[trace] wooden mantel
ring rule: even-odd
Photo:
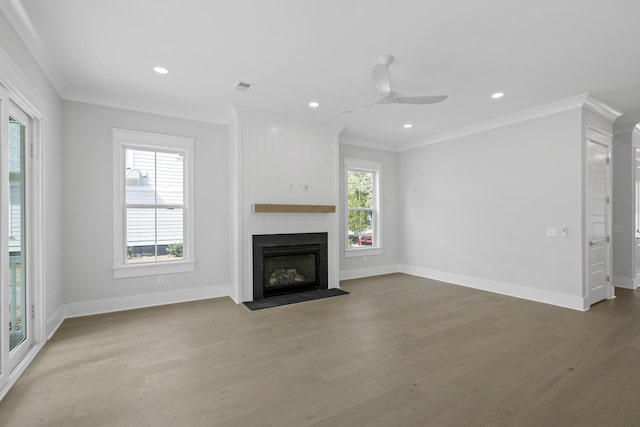
[[[294,204],[259,204],[257,203],[253,205],[253,211],[257,213],[335,213],[336,209],[336,205],[316,205]]]

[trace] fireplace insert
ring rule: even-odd
[[[299,292],[314,289],[328,289],[328,281],[327,233],[299,233],[295,234],[285,234],[253,235],[253,299],[258,300],[270,296]]]

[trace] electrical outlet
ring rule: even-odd
[[[493,274],[493,272],[494,270],[492,265],[488,265],[486,268],[487,275],[488,274]]]
[[[309,184],[304,184],[303,189],[303,191],[309,191]]]

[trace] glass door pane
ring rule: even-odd
[[[25,257],[26,251],[25,238],[25,154],[26,126],[10,115],[9,120],[9,148],[8,152],[9,170],[9,210],[8,214],[9,222],[9,312],[10,352],[27,339],[27,326],[28,316]]]

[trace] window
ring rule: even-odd
[[[193,252],[194,223],[193,216],[193,139],[179,137],[113,129],[114,161],[114,278],[190,271],[194,271]]]
[[[379,184],[381,177],[382,164],[378,162],[367,161],[352,159],[345,159],[346,203],[346,247],[345,256],[373,255],[382,253],[381,234],[381,218],[379,202]]]

